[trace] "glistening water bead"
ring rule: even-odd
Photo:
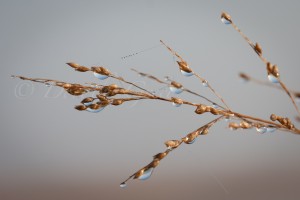
[[[203,80],[202,83],[202,84],[204,87],[208,87],[208,81],[207,80]]]
[[[183,91],[181,88],[178,88],[171,86],[170,85],[169,89],[172,93],[179,94]]]
[[[94,72],[94,76],[99,79],[102,80],[104,80],[109,77],[105,75],[104,75]]]
[[[125,188],[127,186],[125,182],[122,182],[120,185],[121,188]]]
[[[46,82],[45,85],[46,87],[50,87],[52,85],[50,83]]]
[[[267,131],[267,127],[258,127],[256,128],[257,132],[262,133],[266,133]]]
[[[267,126],[267,131],[265,132],[271,133],[277,130],[278,129],[274,126],[271,125]]]
[[[228,25],[232,23],[224,17],[221,17],[222,24],[223,23],[226,25]]]
[[[180,107],[182,104],[177,103],[173,102],[172,101],[172,105],[175,107]]]
[[[188,72],[181,70],[180,70],[183,75],[187,77],[189,77],[193,75],[193,72]]]
[[[145,171],[144,172],[141,176],[138,177],[139,180],[146,180],[150,178],[153,172],[154,168],[150,168]]]
[[[99,109],[95,109],[87,108],[86,111],[93,113],[97,113],[103,110],[105,107],[100,107]]]
[[[271,74],[268,75],[268,80],[273,83],[279,83],[278,78],[277,78]]]

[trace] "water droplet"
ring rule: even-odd
[[[122,182],[120,185],[121,188],[125,188],[127,186],[125,182]]]
[[[140,177],[137,178],[140,180],[146,180],[150,178],[153,172],[154,168],[150,168],[145,171],[144,172]]]
[[[271,133],[277,130],[278,129],[274,126],[270,125],[271,126],[267,126],[267,131],[265,132]]]
[[[172,93],[179,94],[183,91],[181,88],[178,88],[171,86],[169,88]]]
[[[231,24],[231,22],[224,17],[221,17],[222,24],[223,23],[227,25]]]
[[[279,83],[278,79],[274,76],[271,74],[269,74],[268,77],[269,81],[273,83]]]
[[[86,111],[93,113],[97,113],[103,110],[105,107],[100,107],[99,109],[95,109],[87,108]]]
[[[203,80],[202,83],[202,84],[204,87],[208,87],[208,81],[207,80]]]
[[[89,106],[94,103],[92,102],[85,102],[87,103],[82,103],[86,106]]]
[[[224,118],[225,123],[226,122],[229,122],[230,121],[230,117],[228,116]]]
[[[109,77],[105,75],[104,75],[94,72],[94,76],[99,79],[102,80],[106,79],[107,78]]]
[[[213,103],[212,106],[213,108],[218,109],[220,107],[215,103]]]
[[[15,76],[13,75],[9,78],[14,79],[15,79]]]
[[[172,105],[175,107],[179,107],[183,104],[177,104],[179,103],[172,102]]]
[[[189,77],[193,75],[193,72],[186,72],[182,70],[181,69],[181,73],[185,76]]]
[[[195,138],[191,141],[186,143],[189,144],[193,144],[196,140],[196,138]]]
[[[46,87],[50,87],[52,85],[50,83],[46,82],[45,85]]]
[[[256,130],[260,133],[266,133],[267,131],[267,127],[257,127]]]

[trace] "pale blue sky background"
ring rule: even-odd
[[[266,79],[265,67],[252,50],[232,28],[221,23],[219,14],[223,11],[229,12],[236,24],[254,41],[261,43],[265,57],[279,65],[283,80],[291,89],[299,90],[299,48],[300,42],[299,1],[132,1],[11,1],[1,0],[0,5],[0,67],[0,86],[2,91],[0,145],[0,190],[5,199],[154,199],[246,199],[278,199],[300,197],[298,186],[300,182],[299,136],[277,131],[272,134],[258,135],[254,130],[233,132],[226,128],[226,123],[222,122],[215,126],[208,135],[189,146],[183,146],[168,156],[155,171],[151,179],[145,182],[137,181],[129,182],[127,190],[121,190],[118,185],[136,170],[151,161],[151,156],[164,150],[164,141],[171,139],[177,139],[212,119],[211,115],[195,116],[193,108],[185,106],[175,108],[164,102],[143,101],[136,104],[125,104],[119,107],[109,107],[98,114],[77,111],[72,108],[82,99],[60,94],[60,90],[9,78],[11,74],[50,78],[73,82],[98,81],[90,74],[77,73],[64,64],[70,60],[87,66],[102,65],[129,80],[134,81],[154,91],[161,86],[137,76],[129,69],[133,67],[161,78],[168,75],[181,82],[189,88],[217,101],[211,93],[201,86],[196,78],[185,78],[179,73],[172,56],[165,48],[159,47],[122,61],[121,57],[159,44],[160,39],[164,40],[189,62],[193,69],[205,77],[224,98],[233,110],[267,119],[271,113],[293,118],[296,114],[287,96],[279,91],[251,84],[242,84],[238,77],[239,72],[246,72],[259,79]],[[181,97],[196,102],[202,101],[188,94],[182,94]],[[106,80],[107,85],[113,81]]]

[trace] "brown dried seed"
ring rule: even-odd
[[[92,104],[89,106],[88,107],[95,110],[99,109],[99,108],[102,106],[96,103],[94,104]]]
[[[145,168],[140,169],[138,172],[135,173],[134,178],[135,179],[136,179],[143,175],[145,170]]]
[[[71,67],[76,69],[76,68],[80,67],[80,65],[76,63],[70,62],[65,64],[69,65]]]
[[[188,64],[184,61],[177,61],[178,64],[180,69],[181,70],[188,73],[191,73],[192,71],[188,66]]]
[[[247,75],[243,73],[240,73],[239,76],[245,80],[248,81],[250,80],[250,77]]]
[[[146,167],[149,168],[154,168],[159,165],[160,160],[159,159],[155,159]]]
[[[173,81],[172,80],[171,85],[174,86],[176,88],[181,88],[182,86],[180,83]]]
[[[240,127],[244,129],[248,129],[252,127],[250,124],[244,121],[240,122]]]
[[[165,152],[159,153],[153,156],[153,159],[157,159],[161,160],[162,159],[166,156],[167,156],[167,155],[169,151],[167,151]]]
[[[165,144],[168,149],[173,149],[177,148],[180,144],[181,142],[178,140],[168,140],[170,141],[166,141]]]
[[[97,94],[96,96],[99,100],[103,101],[107,101],[107,97],[103,95]]]
[[[200,133],[200,135],[207,135],[209,131],[209,129],[208,128],[204,128]]]
[[[268,74],[270,74],[271,73],[272,75],[272,71],[273,67],[271,63],[269,62],[267,62],[266,66]]]
[[[240,128],[239,124],[238,124],[234,122],[231,122],[228,124],[229,128],[230,128],[234,130],[238,129],[239,128]]]
[[[221,17],[222,18],[223,18],[230,22],[231,24],[232,22],[232,21],[231,17],[228,13],[224,12],[222,12]]]
[[[272,75],[276,77],[277,79],[279,76],[279,70],[277,66],[278,65],[274,65],[272,68]]]
[[[84,104],[85,103],[89,103],[95,100],[94,99],[93,97],[88,97],[86,98],[85,98],[80,102]]]
[[[260,56],[262,53],[262,48],[261,47],[257,42],[254,47],[254,49]]]
[[[195,113],[200,114],[204,114],[202,113],[206,112],[206,106],[201,104],[199,105],[198,105],[195,111]]]
[[[199,132],[197,131],[195,132],[189,133],[186,137],[182,138],[182,141],[186,143],[187,144],[191,144],[196,138],[199,134]]]
[[[115,84],[112,84],[108,86],[110,89],[115,89],[119,87]]]
[[[84,105],[79,105],[75,106],[75,108],[76,109],[80,111],[86,110],[87,107]]]
[[[172,102],[174,102],[176,104],[182,104],[183,102],[183,100],[178,98],[173,97],[171,98]]]
[[[78,67],[74,70],[81,72],[85,72],[90,70],[90,69],[84,66],[79,66],[81,67]]]
[[[117,106],[117,105],[121,105],[124,101],[123,99],[113,99],[112,103],[110,104]]]
[[[211,107],[210,110],[210,111],[213,115],[217,115],[221,113],[216,109]]]
[[[270,118],[272,121],[276,121],[278,118],[278,116],[274,114],[271,114]]]
[[[64,85],[63,83],[63,88],[66,89],[68,89],[72,87],[72,84],[66,83]]]

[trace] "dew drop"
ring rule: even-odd
[[[12,79],[15,79],[15,76],[13,75],[12,74],[10,78]]]
[[[193,144],[196,140],[196,138],[195,138],[191,141],[186,143],[189,144]]]
[[[85,102],[87,103],[82,103],[86,106],[89,106],[94,103],[92,102]]]
[[[227,25],[231,24],[231,22],[224,17],[221,17],[222,24],[223,23]]]
[[[144,172],[140,177],[137,178],[140,180],[146,180],[150,178],[153,172],[154,168],[150,168],[145,171]]]
[[[175,107],[179,107],[183,104],[177,104],[179,103],[172,102],[172,105]]]
[[[278,129],[274,126],[270,126],[272,125],[268,126],[266,132],[271,133],[277,130]]]
[[[188,72],[181,70],[180,70],[183,75],[187,77],[189,77],[193,75],[193,72]]]
[[[93,113],[97,113],[103,110],[105,108],[103,107],[98,108],[100,109],[95,109],[87,108],[86,111]]]
[[[45,85],[46,87],[50,87],[52,85],[50,83],[46,82]]]
[[[104,75],[94,72],[94,76],[99,79],[102,80],[104,80],[109,77],[105,75]]]
[[[228,116],[224,118],[225,123],[226,122],[229,122],[230,121],[230,117]]]
[[[218,109],[220,107],[215,103],[213,103],[212,106],[213,108]]]
[[[273,83],[279,83],[278,79],[274,76],[271,74],[269,74],[268,77],[269,81]]]
[[[202,84],[204,87],[208,87],[208,81],[207,80],[203,80],[202,83]]]
[[[267,127],[258,127],[256,128],[257,132],[262,133],[266,133],[267,131]]]
[[[171,86],[169,88],[172,93],[178,94],[182,93],[183,90],[180,88],[178,88]]]
[[[127,186],[125,182],[122,182],[120,185],[121,188],[125,188]]]

